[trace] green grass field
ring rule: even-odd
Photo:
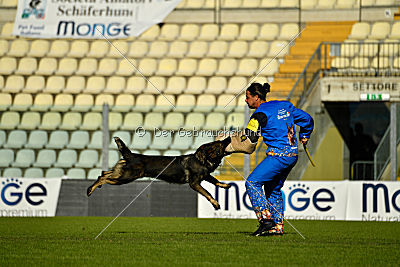
[[[281,265],[385,265],[398,265],[400,261],[400,223],[376,222],[294,221],[290,222],[307,238],[303,240],[287,223],[285,227],[286,234],[281,236],[253,237],[249,234],[257,228],[256,220],[205,219],[189,218],[118,218],[97,240],[93,238],[113,219],[101,217],[56,217],[52,218],[0,218],[0,266],[19,265],[96,265],[100,266],[115,265],[228,265],[247,266],[276,264]]]

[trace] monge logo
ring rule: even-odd
[[[46,0],[25,0],[22,15],[22,19],[27,19],[32,15],[37,19],[43,19],[45,18],[45,14]]]
[[[369,203],[371,203],[371,198],[367,197],[372,195],[372,209],[373,213],[378,213],[378,199],[382,200],[383,197],[385,212],[388,213],[391,211],[391,207],[398,212],[400,212],[400,207],[397,203],[398,198],[400,201],[400,189],[396,191],[390,196],[388,190],[387,186],[384,184],[372,184],[364,183],[362,191],[362,212],[368,212],[367,205]],[[378,198],[380,194],[381,198]]]
[[[25,201],[34,206],[38,206],[44,202],[43,198],[47,196],[47,190],[42,184],[38,183],[33,183],[26,187],[26,189],[22,189],[23,182],[17,179],[11,178],[4,181],[2,181],[2,187],[0,192],[1,196],[2,203],[9,206],[14,206],[25,200]]]
[[[290,193],[288,194],[287,203],[292,210],[299,211],[303,211],[307,209],[311,205],[317,210],[322,212],[326,212],[332,209],[332,206],[329,204],[335,202],[335,197],[332,191],[326,188],[321,188],[317,190],[313,193],[310,192],[310,188],[304,184],[299,183],[291,185],[288,189]]]

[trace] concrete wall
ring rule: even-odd
[[[145,187],[149,185],[150,181],[139,181],[121,186],[105,185],[94,192],[91,197],[86,197],[86,189],[94,182],[86,180],[63,180],[61,187],[56,213],[56,216],[115,216],[125,208]],[[197,193],[192,190],[187,184],[184,185],[170,184],[160,181],[154,181],[120,216],[136,216],[143,217],[150,216],[173,217],[197,217]]]

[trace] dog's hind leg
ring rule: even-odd
[[[98,178],[87,190],[87,196],[90,196],[98,186],[100,189],[103,184],[118,184],[117,180],[123,175],[124,171],[123,167],[125,166],[126,162],[124,159],[120,159],[122,160],[119,160],[111,171],[102,171],[102,174]]]
[[[231,185],[221,182],[214,177],[210,175],[209,175],[205,177],[205,181],[209,182],[215,185],[216,186],[223,188],[226,188],[227,189],[231,187]]]
[[[216,210],[220,209],[220,205],[219,204],[210,194],[207,190],[203,188],[200,184],[196,182],[191,182],[193,183],[189,183],[190,187],[194,190],[201,194],[202,195],[212,204],[215,209]]]

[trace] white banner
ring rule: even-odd
[[[55,216],[57,205],[61,184],[61,179],[57,178],[45,179],[15,178],[0,178],[0,217],[38,217]]]
[[[100,39],[104,36],[108,38],[126,38],[130,36],[137,36],[153,25],[162,22],[167,15],[178,5],[181,0],[76,0],[18,0],[18,6],[14,26],[13,35],[35,38],[96,38]]]
[[[368,221],[372,220],[389,221],[400,221],[400,182],[386,182],[336,181],[322,182],[300,181],[286,181],[282,191],[284,195],[284,200],[285,218],[290,219],[327,220],[358,220]],[[256,218],[251,206],[249,199],[246,193],[244,181],[224,181],[232,185],[229,190],[218,188],[206,182],[202,182],[202,186],[209,191],[212,195],[221,205],[221,209],[216,211],[208,201],[201,195],[198,196],[198,218]]]
[[[347,216],[347,220],[368,221],[400,221],[400,182],[369,182],[365,181],[363,182],[350,182],[348,190]]]

